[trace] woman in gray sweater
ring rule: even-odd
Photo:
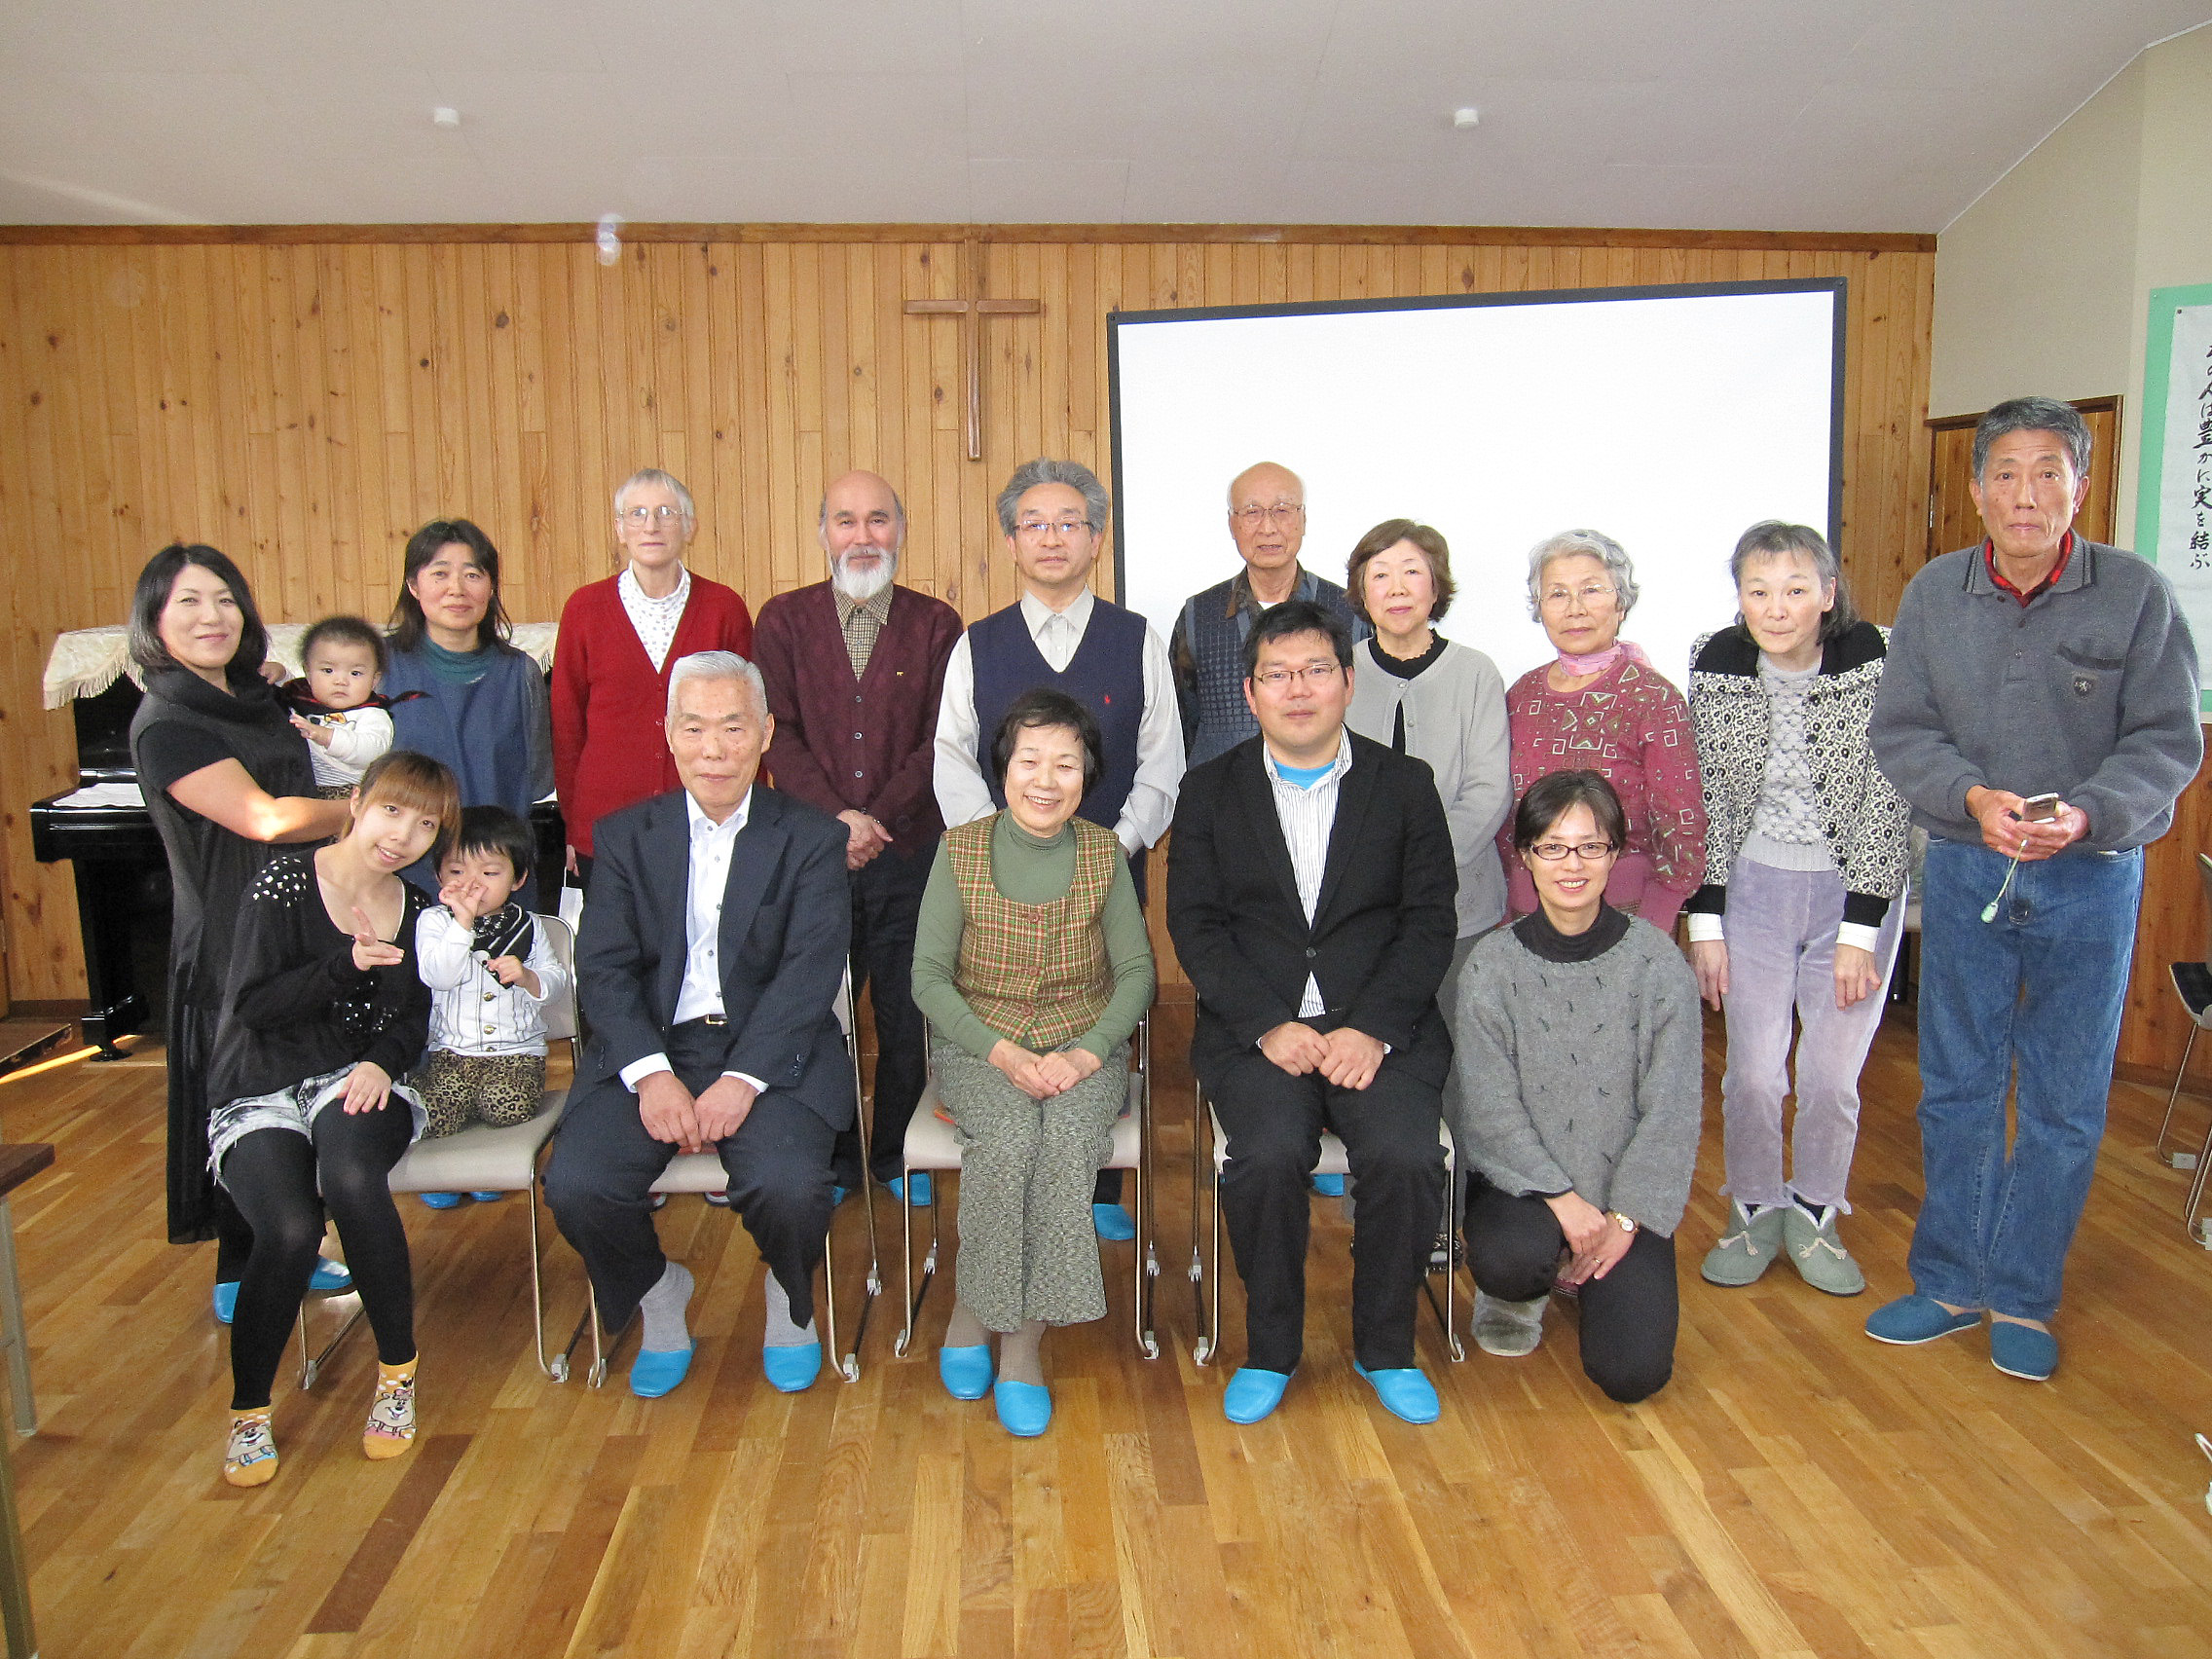
[[[1540,1343],[1542,1314],[1554,1279],[1580,1295],[1583,1369],[1611,1399],[1629,1404],[1654,1394],[1671,1377],[1678,1308],[1673,1235],[1683,1214],[1698,1146],[1702,1108],[1702,1057],[1697,980],[1670,939],[1604,903],[1604,883],[1626,836],[1625,814],[1610,785],[1595,771],[1553,772],[1530,787],[1517,807],[1512,839],[1540,900],[1536,912],[1479,940],[1460,987],[1454,1030],[1461,1104],[1453,1125],[1463,1159],[1477,1172],[1464,1222],[1469,1263],[1479,1289],[1474,1330],[1478,1346],[1494,1355],[1526,1355]]]
[[[1447,817],[1458,877],[1456,947],[1437,1000],[1446,1021],[1453,1017],[1460,977],[1478,939],[1504,918],[1506,888],[1496,838],[1512,803],[1510,744],[1503,678],[1487,654],[1440,636],[1433,625],[1447,613],[1456,593],[1447,541],[1432,528],[1402,517],[1379,524],[1359,538],[1347,565],[1347,593],[1354,609],[1377,630],[1357,652],[1357,671],[1346,723],[1352,731],[1428,763]],[[1454,1116],[1456,1078],[1447,1081],[1443,1109]],[[1323,1193],[1344,1177],[1314,1178]]]

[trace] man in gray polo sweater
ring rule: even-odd
[[[2089,431],[2069,405],[2025,397],[1991,408],[1974,434],[1972,495],[1989,535],[1980,545],[1936,558],[1910,582],[1899,608],[1870,731],[1876,758],[1931,837],[1923,884],[1923,972],[1919,1001],[1925,1196],[1907,1261],[1916,1291],[1874,1311],[1865,1328],[1875,1340],[1908,1346],[1977,1326],[1988,1312],[1993,1364],[2008,1374],[2041,1382],[2056,1367],[2058,1348],[2047,1323],[2058,1308],[2064,1261],[2087,1195],[2103,1126],[2141,893],[2144,844],[2163,833],[2202,756],[2196,652],[2167,579],[2142,558],[2074,535],[2071,526],[2088,488]],[[2017,1066],[2017,1130],[2007,1150],[2007,1093]],[[2056,795],[2046,814],[2029,797]]]

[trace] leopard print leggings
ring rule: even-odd
[[[474,1122],[501,1127],[521,1124],[534,1117],[542,1098],[546,1064],[543,1054],[467,1055],[434,1048],[411,1081],[421,1093],[427,1115],[423,1139],[448,1137]]]

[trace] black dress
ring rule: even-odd
[[[206,1072],[229,969],[233,932],[247,887],[264,864],[286,849],[240,835],[177,802],[167,792],[177,780],[226,758],[240,761],[257,786],[274,797],[315,794],[308,743],[291,724],[276,692],[256,673],[223,692],[183,668],[153,671],[130,729],[131,756],[145,800],[167,855],[172,894],[167,1049],[167,1229],[171,1242],[188,1243],[217,1236],[217,1196],[208,1172]]]

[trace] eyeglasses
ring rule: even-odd
[[[1233,510],[1232,516],[1239,520],[1248,528],[1256,528],[1271,519],[1285,526],[1295,523],[1305,510],[1300,503],[1283,503],[1271,506],[1249,505]]]
[[[1608,841],[1596,841],[1573,844],[1554,841],[1534,844],[1526,850],[1535,858],[1548,863],[1562,862],[1571,853],[1586,862],[1598,861],[1616,851],[1614,844]]]
[[[1070,538],[1090,529],[1085,520],[1072,518],[1055,521],[1025,521],[1015,524],[1016,535],[1033,539],[1043,536],[1048,531],[1054,531],[1063,538]]]
[[[618,512],[617,518],[639,528],[654,521],[665,524],[684,516],[683,510],[679,506],[664,504],[653,507],[637,506]]]
[[[1271,669],[1253,676],[1255,682],[1272,690],[1283,689],[1302,678],[1316,686],[1325,685],[1340,674],[1340,665],[1334,662],[1316,662],[1300,669],[1292,668]]]
[[[1618,602],[1618,592],[1610,582],[1594,580],[1576,589],[1569,589],[1564,586],[1554,586],[1545,590],[1540,601],[1545,606],[1564,605],[1572,597],[1579,597],[1586,608],[1594,608],[1607,602]]]

